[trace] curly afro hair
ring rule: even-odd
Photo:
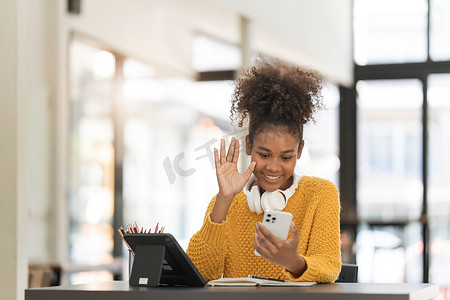
[[[264,130],[281,129],[287,129],[290,134],[297,135],[300,143],[303,138],[303,125],[312,120],[314,112],[323,107],[321,94],[322,82],[320,75],[316,71],[304,69],[278,61],[270,62],[263,58],[258,58],[253,66],[243,71],[241,75],[236,81],[231,103],[231,121],[238,119],[238,126],[242,128],[245,118],[249,118],[249,139],[253,144],[253,137]]]

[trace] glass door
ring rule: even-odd
[[[69,261],[75,265],[94,265],[111,264],[113,260],[113,229],[112,225],[114,209],[114,125],[113,118],[114,94],[115,58],[112,53],[93,47],[74,39],[69,45],[69,84],[70,114],[68,155],[68,185],[67,189],[69,222]],[[111,272],[105,271],[86,272],[73,272],[68,280],[70,284],[101,280],[112,280],[113,276]]]

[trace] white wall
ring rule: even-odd
[[[3,230],[0,252],[2,260],[0,271],[0,299],[24,299],[24,290],[28,284],[28,263],[46,263],[55,261],[55,247],[57,243],[54,236],[58,231],[54,222],[57,212],[53,190],[53,171],[55,166],[54,135],[54,110],[56,106],[57,76],[57,40],[56,35],[57,7],[52,0],[5,0],[0,2],[0,96],[0,190],[1,194],[0,225]]]
[[[28,110],[28,178],[29,220],[28,229],[30,233],[29,238],[29,257],[30,263],[51,263],[55,261],[56,251],[54,236],[58,229],[55,223],[56,207],[56,201],[53,191],[55,184],[54,178],[55,158],[56,153],[54,145],[55,127],[55,116],[54,112],[57,105],[57,99],[56,95],[57,89],[57,7],[52,0],[34,0],[28,2],[29,9],[27,31],[29,46],[25,54],[27,58],[27,76],[28,84],[27,88]]]
[[[98,41],[104,45],[125,55],[134,57],[153,65],[161,72],[189,77],[194,76],[191,66],[190,43],[194,24],[204,16],[214,24],[228,21],[230,14],[225,11],[220,11],[212,6],[206,1],[179,1],[169,0],[165,1],[157,0],[150,1],[134,0],[123,1],[119,0],[82,1],[82,15],[65,17],[63,25],[68,32],[74,32]],[[206,30],[211,31],[210,27]]]
[[[244,14],[250,21],[250,39],[252,51],[265,53],[298,64],[314,68],[320,71],[328,80],[348,86],[353,82],[352,33],[352,0],[284,0],[280,1],[266,0],[132,0],[125,1],[117,0],[92,0],[82,2],[82,15],[65,18],[66,28],[93,38],[126,55],[133,56],[177,74],[190,77],[194,75],[190,63],[190,39],[197,30],[235,44],[241,44],[240,16]]]
[[[0,225],[2,229],[2,241],[0,249],[1,264],[0,273],[0,291],[2,299],[23,299],[23,290],[27,285],[26,230],[26,216],[27,210],[26,197],[27,187],[26,174],[27,170],[26,147],[27,102],[26,95],[27,78],[26,74],[27,70],[25,61],[21,58],[28,44],[26,29],[26,22],[28,7],[26,1],[18,0],[5,0],[0,2],[0,64],[1,68],[0,75],[0,190],[1,194]]]
[[[226,3],[242,14],[253,20],[253,44],[254,49],[262,51],[273,56],[282,58],[297,64],[315,68],[325,77],[329,80],[347,86],[351,86],[353,82],[352,24],[352,0],[282,0],[278,1],[268,0],[216,0],[221,2]]]

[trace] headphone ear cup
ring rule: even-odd
[[[287,202],[286,196],[280,191],[282,190],[275,190],[277,191],[268,192],[264,192],[262,196],[261,197],[261,204],[262,208],[264,211],[271,210],[281,211],[286,206]]]
[[[263,212],[263,211],[261,203],[261,194],[258,186],[254,186],[252,189],[252,193],[253,205],[255,209],[254,211],[258,214],[264,213]]]
[[[250,211],[254,212],[255,210],[253,196],[253,194],[251,190],[245,190],[244,188],[244,193],[247,199],[247,203]]]
[[[260,191],[258,187],[259,186],[254,185],[250,190],[246,191],[244,190],[246,198],[247,198],[247,203],[249,207],[250,211],[260,213],[262,212],[260,201]]]

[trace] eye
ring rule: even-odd
[[[287,161],[293,158],[291,157],[293,156],[285,156],[281,158],[283,159],[281,160]]]
[[[269,157],[269,155],[267,154],[262,153],[258,153],[261,158],[265,158],[264,159]]]

